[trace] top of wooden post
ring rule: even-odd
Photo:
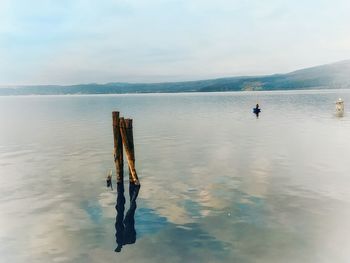
[[[123,117],[120,117],[119,120],[119,126],[121,127],[125,127],[125,121]]]
[[[125,119],[125,126],[127,129],[131,129],[132,127],[132,119]]]
[[[132,119],[125,119],[122,117],[120,117],[119,120],[119,126],[123,128],[130,129],[132,129]]]
[[[112,114],[113,122],[113,126],[119,126],[119,112],[117,111],[113,111]]]

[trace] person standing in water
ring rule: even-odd
[[[261,111],[259,107],[259,103],[258,105],[257,103],[255,108],[253,108],[253,112],[255,113],[259,113]]]
[[[259,103],[258,105],[257,103],[255,108],[253,108],[253,113],[258,117],[260,112],[261,112],[260,108],[259,107]]]

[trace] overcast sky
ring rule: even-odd
[[[333,62],[350,58],[350,0],[344,0],[167,0],[0,0],[0,85],[17,84],[61,84],[121,82],[150,82],[188,80],[228,76],[282,73],[305,67]]]

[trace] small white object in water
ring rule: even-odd
[[[231,213],[229,211],[228,216],[231,216]]]
[[[340,97],[337,102],[336,100],[336,114],[339,116],[343,116],[344,112],[344,102]]]

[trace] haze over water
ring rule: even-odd
[[[350,91],[317,91],[156,94],[84,96],[50,96],[0,97],[0,262],[257,262],[350,262],[350,246],[350,115],[348,111],[342,119],[334,116],[334,103],[340,96],[345,102],[345,110],[350,108]],[[134,118],[134,138],[136,154],[136,166],[142,185],[139,195],[135,217],[136,243],[124,246],[119,254],[115,253],[116,192],[105,188],[105,178],[109,169],[114,169],[113,155],[112,110],[119,110],[123,116]],[[251,112],[258,100],[263,110],[258,119]]]

